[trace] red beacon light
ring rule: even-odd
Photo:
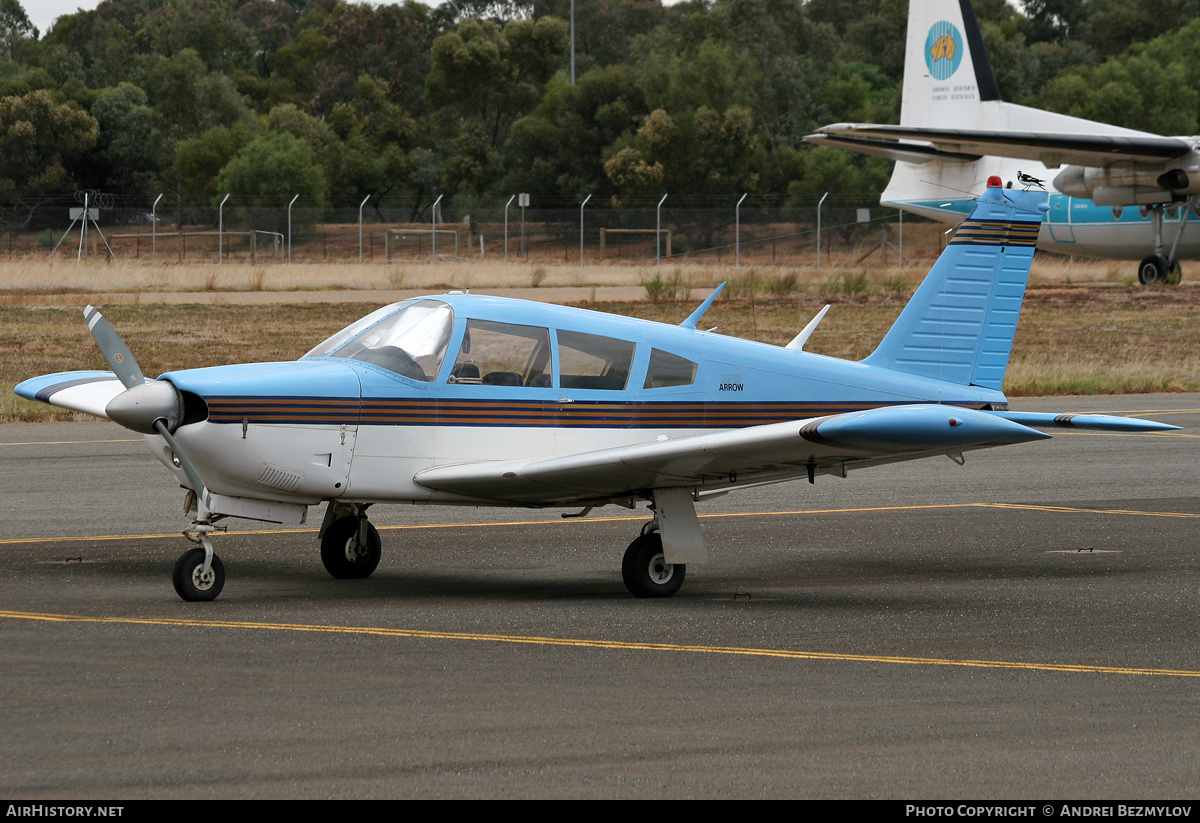
[[[987,187],[1002,187],[1002,181],[1000,177],[996,175],[991,175],[987,180]]]

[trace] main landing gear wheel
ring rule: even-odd
[[[1166,259],[1156,255],[1150,255],[1143,259],[1139,265],[1138,272],[1139,281],[1143,286],[1168,281],[1169,267]]]
[[[656,532],[639,536],[627,548],[622,565],[622,576],[628,591],[636,597],[669,597],[676,593],[683,584],[686,568],[685,564],[670,564],[665,561],[661,535]]]
[[[173,585],[180,598],[187,602],[208,601],[214,600],[222,591],[225,580],[225,571],[219,558],[214,554],[208,571],[204,571],[205,550],[201,548],[187,550],[178,560],[173,570]]]
[[[366,542],[359,542],[360,520],[357,516],[344,516],[330,524],[322,540],[321,557],[323,564],[331,576],[338,579],[361,579],[369,577],[378,566],[381,556],[381,540],[377,530],[370,522],[366,523]]]

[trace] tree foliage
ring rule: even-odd
[[[875,198],[887,179],[886,162],[812,148],[802,137],[825,123],[846,120],[891,122],[898,116],[908,2],[904,0],[687,0],[666,7],[658,0],[591,0],[576,4],[576,83],[569,76],[571,0],[464,0],[432,6],[415,0],[378,4],[337,0],[104,0],[93,10],[61,16],[46,33],[34,30],[20,0],[0,0],[0,203],[10,224],[24,220],[31,203],[87,186],[139,203],[164,190],[183,201],[209,202],[234,189],[243,202],[273,202],[303,191],[306,204],[402,205],[419,220],[439,193],[464,201],[530,191],[543,203],[579,202],[589,194],[631,202],[671,191],[674,205],[724,201],[748,191],[800,205],[836,188]],[[972,0],[1003,96],[1009,101],[1155,132],[1192,135],[1200,126],[1200,0]]]

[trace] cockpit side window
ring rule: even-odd
[[[446,354],[454,321],[453,309],[441,301],[425,299],[408,305],[376,323],[356,332],[343,344],[339,339],[344,333],[337,335],[328,342],[310,352],[310,356],[328,355],[373,364],[399,375],[422,382],[430,382],[436,378]],[[360,321],[350,328],[356,330],[366,323]]]
[[[559,354],[560,384],[562,388],[613,390],[623,390],[626,386],[635,351],[635,343],[592,334],[560,330],[557,334]]]
[[[691,385],[694,381],[697,369],[697,364],[682,357],[657,349],[652,349],[644,388],[649,389]]]
[[[469,319],[464,335],[462,344],[449,378],[449,383],[492,385],[522,387],[551,387],[551,373],[549,332],[546,328]]]

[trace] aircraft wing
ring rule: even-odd
[[[1065,164],[1097,167],[1120,161],[1127,162],[1158,163],[1183,156],[1192,151],[1191,143],[1181,138],[1152,135],[1089,134],[926,128],[880,124],[840,123],[824,127],[804,139],[810,142],[826,142],[831,135],[841,139],[833,145],[848,149],[886,157],[878,140],[924,141],[940,152],[982,156],[989,155],[1035,160],[1050,168]],[[897,152],[920,151],[920,147],[897,143],[892,145]],[[845,142],[847,138],[873,141],[863,145]],[[911,162],[903,157],[893,157]]]
[[[1050,436],[987,412],[950,406],[925,404],[884,407],[805,420],[756,426],[719,433],[677,438],[562,456],[440,466],[418,472],[414,481],[428,488],[480,500],[535,506],[550,506],[618,500],[655,489],[688,488],[700,493],[825,474],[838,474],[868,466],[1041,439]]]
[[[17,385],[14,389],[15,393],[27,399],[38,401],[105,419],[109,419],[104,409],[112,399],[125,391],[125,387],[112,371],[87,370],[57,373],[32,378]]]

